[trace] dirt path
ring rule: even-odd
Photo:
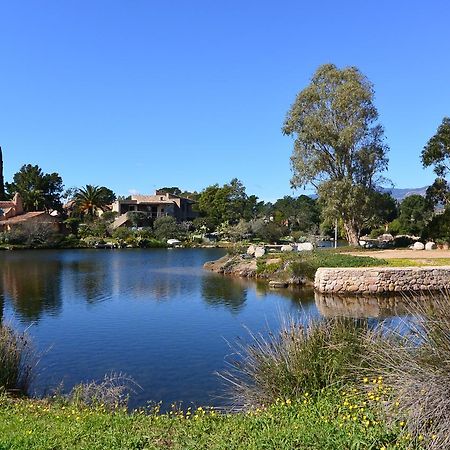
[[[419,260],[442,259],[450,259],[450,250],[434,250],[430,251],[422,250],[400,249],[387,249],[383,250],[378,250],[367,252],[352,252],[349,254],[356,256],[368,256],[376,258],[385,259],[410,259]]]

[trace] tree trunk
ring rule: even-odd
[[[344,220],[344,228],[347,240],[350,246],[358,246],[359,244],[359,234],[356,226],[350,221],[346,222]]]
[[[0,201],[5,200],[6,198],[4,186],[3,166],[3,161],[2,150],[0,146]]]

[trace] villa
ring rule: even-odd
[[[119,216],[113,224],[114,228],[127,225],[127,213],[132,212],[139,212],[146,213],[148,217],[155,219],[160,217],[171,216],[175,218],[179,221],[191,220],[197,217],[197,213],[191,209],[195,202],[193,200],[162,191],[156,191],[154,195],[131,195],[130,199],[122,200],[118,200],[112,204],[112,211],[117,212]]]
[[[45,211],[41,211],[25,212],[23,208],[22,200],[19,194],[16,193],[12,201],[0,201],[0,231],[10,231],[15,228],[24,225],[43,223],[52,226],[57,232],[59,229],[59,222],[58,218],[49,214]]]

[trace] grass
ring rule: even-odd
[[[396,258],[391,259],[387,259],[387,265],[393,267],[409,267],[432,266],[450,266],[450,258],[439,258],[431,259],[433,258],[428,259],[424,258],[425,259],[416,259]]]
[[[306,393],[298,399],[278,401],[264,409],[256,409],[244,414],[221,414],[211,410],[198,409],[181,413],[175,410],[167,414],[139,411],[131,414],[122,409],[111,412],[101,407],[93,408],[74,406],[35,400],[14,400],[5,396],[0,396],[0,449],[90,449],[170,449],[177,450],[194,449],[223,450],[244,449],[248,450],[265,449],[287,450],[292,449],[325,450],[348,449],[395,449],[418,448],[402,437],[401,428],[398,424],[387,425],[380,414],[376,401],[369,400],[365,393],[330,389],[311,399]]]
[[[435,296],[431,305],[420,302],[411,302],[410,312],[415,318],[409,333],[392,332],[380,340],[378,336],[370,339],[367,346],[370,351],[368,358],[372,372],[376,371],[384,378],[386,386],[391,389],[395,401],[389,406],[396,405],[397,411],[392,412],[405,416],[410,434],[418,439],[425,436],[434,436],[426,447],[432,449],[450,449],[450,292]]]
[[[361,364],[365,354],[364,336],[367,332],[367,321],[343,318],[314,320],[312,318],[303,323],[297,322],[291,318],[284,321],[280,330],[275,334],[251,334],[251,343],[239,343],[229,361],[229,370],[219,373],[228,386],[230,394],[230,402],[237,410],[246,410],[274,403],[277,399],[300,398],[303,392],[318,393],[322,388],[341,386],[355,379],[355,372],[352,368],[357,364]]]
[[[9,326],[4,324],[0,324],[0,387],[7,391],[16,395],[24,395],[28,393],[29,386],[31,381],[33,368],[36,362],[35,355],[30,341],[26,334],[17,332]]]
[[[388,264],[386,260],[363,256],[355,256],[344,253],[340,253],[340,250],[328,249],[330,250],[317,250],[309,252],[300,252],[269,254],[257,260],[257,272],[259,276],[269,276],[280,270],[280,275],[286,271],[290,274],[296,277],[305,277],[310,280],[314,279],[315,273],[319,267],[363,267],[384,266]],[[280,258],[279,263],[271,263],[267,264],[267,261],[275,258]]]

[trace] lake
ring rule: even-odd
[[[270,290],[265,283],[226,277],[205,271],[202,267],[204,262],[222,257],[226,251],[219,249],[125,249],[121,250],[59,250],[0,252],[0,317],[20,330],[27,329],[41,357],[36,378],[31,389],[38,395],[46,394],[61,383],[67,391],[76,383],[102,379],[107,372],[123,372],[130,376],[143,388],[131,396],[130,407],[143,406],[150,401],[162,401],[164,405],[180,401],[185,405],[222,405],[223,384],[215,373],[225,368],[227,355],[232,353],[230,346],[238,337],[249,339],[248,329],[255,333],[278,329],[281,317],[287,314],[304,316],[332,315],[334,310],[343,315],[377,317],[390,314],[376,299],[369,303],[371,310],[364,314],[364,301],[349,306],[338,298],[315,298],[312,290],[302,289]]]

